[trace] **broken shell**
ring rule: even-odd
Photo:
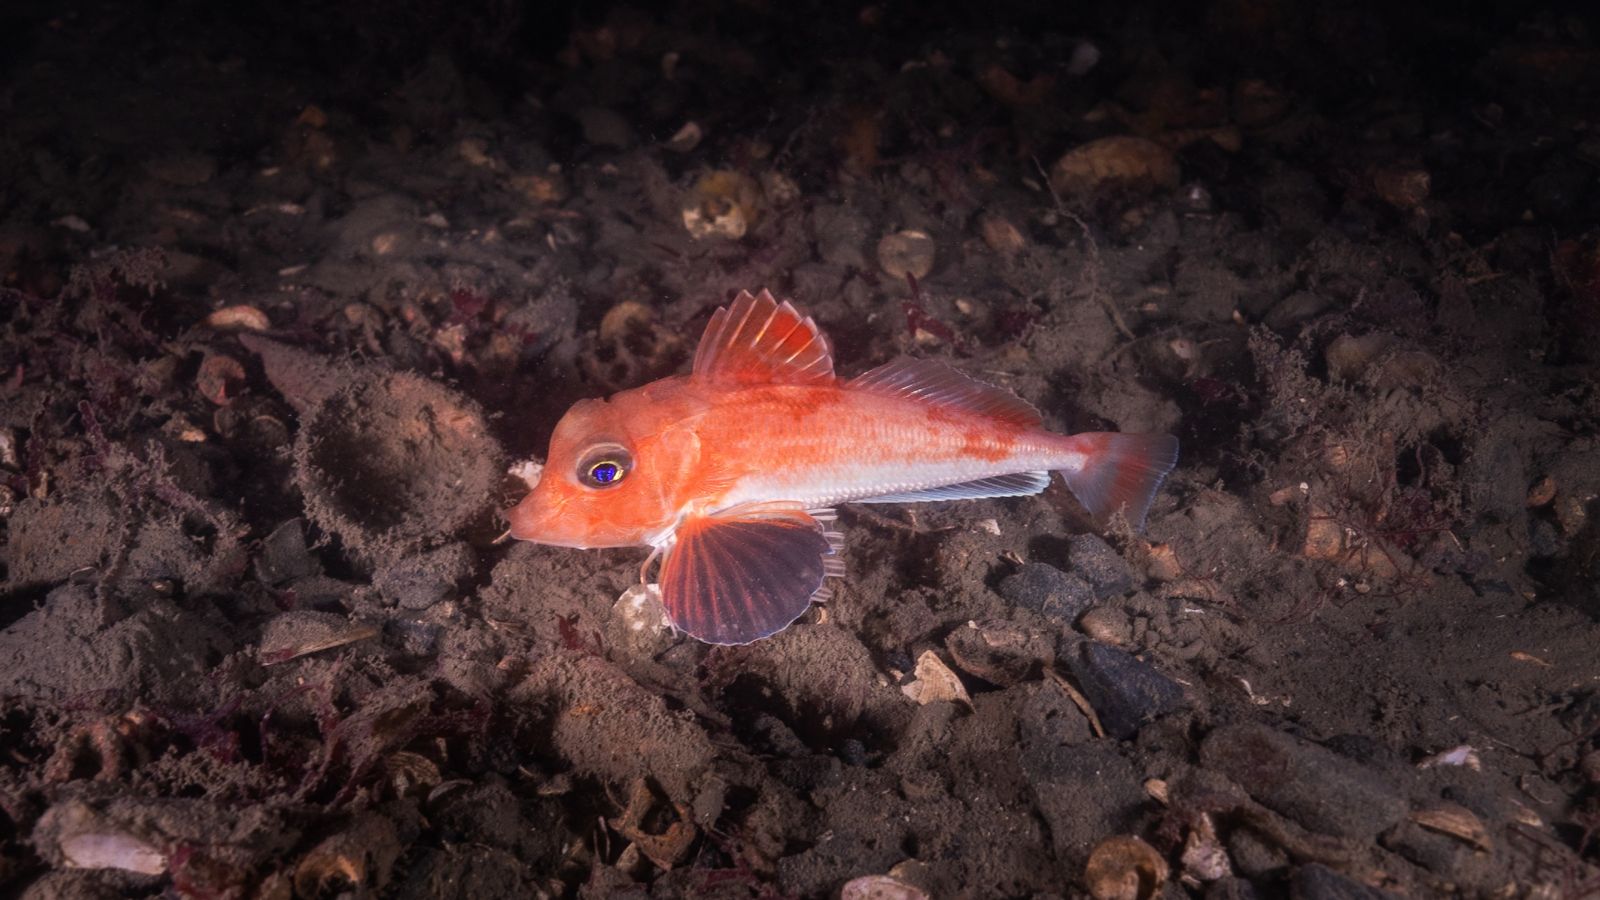
[[[697,836],[697,829],[688,818],[688,809],[674,804],[669,806],[675,814],[662,832],[656,833],[646,829],[646,822],[658,817],[651,814],[665,805],[654,793],[645,779],[639,778],[633,782],[628,803],[621,816],[610,820],[608,824],[641,851],[650,861],[663,869],[670,869],[684,860]]]
[[[196,377],[197,387],[206,399],[219,406],[226,405],[230,400],[228,388],[230,382],[242,381],[246,376],[244,368],[237,360],[222,354],[207,354],[203,360]]]
[[[952,658],[962,670],[999,686],[1008,686],[1019,683],[1037,672],[1040,667],[1052,664],[1055,658],[1053,637],[1042,632],[1034,632],[1004,620],[993,620],[982,623],[970,622],[952,632],[945,642]]]
[[[1147,194],[1159,189],[1175,187],[1179,183],[1180,172],[1174,153],[1165,146],[1147,139],[1133,136],[1113,136],[1092,141],[1065,153],[1053,166],[1050,175],[1050,184],[1057,192],[1072,196],[1091,194],[1103,188],[1119,188]]]
[[[1282,117],[1289,107],[1289,98],[1280,90],[1264,81],[1249,78],[1238,83],[1233,93],[1233,115],[1236,122],[1243,127],[1252,128],[1269,124]]]
[[[1429,197],[1431,185],[1431,177],[1425,169],[1397,167],[1382,167],[1373,171],[1370,176],[1374,189],[1380,198],[1395,208],[1408,211],[1419,209]]]
[[[222,308],[211,313],[205,320],[205,324],[212,328],[222,330],[245,330],[263,332],[270,328],[270,321],[265,313],[253,306],[242,304]]]
[[[1530,508],[1542,507],[1549,504],[1555,497],[1557,489],[1555,480],[1551,476],[1547,475],[1541,478],[1530,487],[1527,494],[1526,505]]]
[[[294,875],[295,896],[306,897],[330,896],[348,890],[363,896],[374,894],[388,883],[393,866],[400,854],[401,848],[395,827],[388,818],[373,813],[358,818],[344,830],[329,837],[309,852],[296,867]]]
[[[1113,836],[1099,843],[1091,853],[1085,868],[1085,879],[1091,895],[1098,900],[1148,900],[1159,895],[1168,877],[1169,869],[1165,859],[1143,840],[1132,836]]]
[[[19,448],[19,441],[16,429],[8,427],[0,427],[0,466],[19,472],[21,468]]]
[[[692,151],[701,142],[703,135],[703,130],[699,124],[691,120],[685,123],[665,144],[666,148],[675,152],[684,153]]]
[[[625,629],[632,632],[666,631],[670,626],[662,601],[659,585],[636,583],[624,591],[614,605],[613,613],[622,623]]]
[[[296,610],[278,615],[266,624],[257,656],[263,665],[274,665],[317,652],[346,645],[376,636],[379,628],[371,625],[351,622],[339,615],[311,610]]]
[[[1188,833],[1181,859],[1184,875],[1202,882],[1214,881],[1232,874],[1231,866],[1227,852],[1216,834],[1215,828],[1209,815],[1201,812],[1198,820]]]
[[[720,237],[732,240],[741,239],[758,220],[761,204],[760,188],[755,180],[739,172],[724,170],[709,173],[701,177],[686,197],[682,207],[683,224],[693,239],[700,240],[710,237]]]
[[[1486,852],[1491,851],[1493,845],[1485,825],[1474,813],[1462,806],[1451,803],[1443,803],[1412,812],[1410,817],[1412,821],[1424,828],[1457,838]]]
[[[441,783],[442,776],[437,764],[427,757],[411,751],[397,751],[384,759],[384,769],[396,796],[429,792]]]
[[[840,890],[840,900],[928,900],[929,895],[920,889],[890,876],[884,875],[870,875],[856,878],[846,883]]]
[[[801,197],[801,190],[798,184],[791,178],[781,172],[769,170],[762,173],[760,179],[766,202],[772,207],[781,207],[792,203]]]
[[[147,875],[159,875],[167,872],[167,857],[160,850],[141,840],[121,831],[91,831],[72,834],[62,838],[59,844],[65,866],[69,868],[100,869],[111,868]]]
[[[1026,247],[1026,239],[1013,223],[1003,217],[996,215],[985,215],[980,222],[980,228],[984,241],[993,251],[1008,259],[1015,256]]]
[[[904,280],[907,274],[921,280],[932,270],[935,259],[935,242],[931,236],[919,230],[905,230],[884,236],[878,244],[877,253],[880,267],[887,275],[897,280]]]
[[[566,199],[568,191],[565,183],[556,173],[546,174],[532,173],[512,176],[509,181],[512,188],[532,202],[539,205],[557,204]]]
[[[941,701],[957,701],[971,705],[971,699],[960,679],[932,650],[923,652],[917,660],[914,673],[915,680],[901,687],[902,692],[916,702],[923,705]]]

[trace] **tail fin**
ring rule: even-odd
[[[1099,521],[1121,509],[1135,530],[1142,530],[1147,513],[1158,488],[1177,462],[1179,446],[1175,436],[1160,434],[1082,433],[1070,438],[1085,449],[1086,459],[1077,471],[1061,470],[1067,485],[1079,502]]]

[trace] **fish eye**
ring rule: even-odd
[[[578,479],[586,486],[600,489],[612,487],[624,480],[632,467],[632,457],[623,447],[613,444],[596,446],[583,456],[577,471]]]

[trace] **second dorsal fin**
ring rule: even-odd
[[[764,289],[757,297],[742,291],[731,305],[717,310],[708,324],[697,350],[693,370],[694,378],[724,384],[831,384],[834,380],[832,357],[827,341],[811,318],[802,316],[787,300],[780,304]]]
[[[1003,422],[1028,427],[1040,425],[1041,415],[1031,404],[1006,390],[974,379],[939,361],[907,358],[902,358],[875,368],[847,382],[846,388],[898,397],[993,417]]]

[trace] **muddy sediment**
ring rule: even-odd
[[[1594,24],[1578,13],[1223,3],[1176,12],[1141,6],[1054,11],[693,3],[572,11],[516,4],[281,7],[236,12],[24,5],[4,16],[0,211],[0,893],[25,897],[773,897],[1582,896],[1600,889],[1600,297]],[[765,287],[817,317],[846,376],[905,355],[940,359],[1031,401],[1054,430],[1171,431],[1183,452],[1142,533],[1094,524],[1059,483],[1038,497],[840,510],[848,578],[788,631],[748,647],[711,648],[672,633],[637,577],[643,551],[582,551],[494,541],[571,403],[684,371],[711,312],[741,290]]]

